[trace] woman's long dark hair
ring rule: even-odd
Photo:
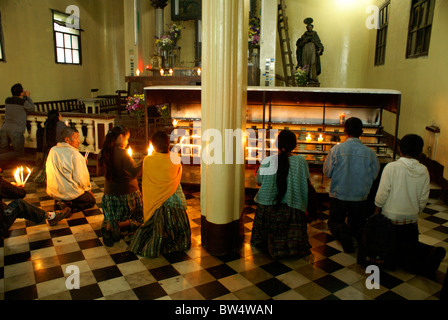
[[[287,190],[287,179],[289,171],[289,157],[288,153],[295,149],[297,145],[297,138],[294,132],[288,130],[284,130],[280,132],[277,140],[279,153],[278,160],[278,167],[276,181],[278,191],[277,200],[277,204],[280,204]]]
[[[47,119],[44,124],[45,128],[46,136],[45,135],[46,143],[46,147],[49,149],[56,145],[57,144],[56,137],[56,132],[57,124],[59,120],[59,115],[60,115],[58,110],[50,110],[47,115]]]
[[[110,130],[106,136],[100,155],[98,165],[100,170],[100,174],[104,175],[107,181],[112,181],[112,174],[114,169],[113,166],[113,154],[117,138],[121,135],[126,135],[129,133],[129,129],[123,126],[116,126]]]

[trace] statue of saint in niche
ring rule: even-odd
[[[308,80],[309,84],[318,84],[318,77],[321,73],[321,67],[320,56],[323,54],[324,48],[316,31],[313,30],[313,18],[307,18],[303,21],[305,22],[307,31],[298,39],[296,43],[297,49],[296,53],[297,55],[298,67],[303,68],[304,66],[308,66]]]

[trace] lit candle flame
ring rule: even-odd
[[[174,119],[172,123],[173,123],[173,126],[177,126],[178,122],[178,120]]]
[[[26,169],[28,172],[28,174],[25,180],[23,178],[23,165],[21,168],[17,167],[17,168],[14,174],[14,177],[17,185],[21,185],[25,186],[26,183],[32,171],[27,166]]]
[[[153,151],[154,153],[154,148],[152,144],[153,143],[151,143],[148,149],[148,155],[152,155]]]
[[[318,142],[323,142],[323,137],[321,133],[318,139]]]
[[[17,184],[20,184],[21,180],[20,175],[20,168],[17,168],[17,169],[14,174],[14,177]]]
[[[164,72],[165,73],[163,69],[160,70],[160,75],[163,76],[164,76]]]
[[[132,157],[133,152],[132,151],[131,147],[129,147],[129,149],[127,151],[130,157]]]
[[[136,71],[136,75],[139,76],[140,75],[140,71],[138,68]]]
[[[172,76],[173,74],[173,69],[170,68],[169,71],[169,75]]]
[[[311,134],[308,134],[307,138],[306,136],[306,141],[309,142],[311,141]]]
[[[201,68],[198,68],[197,73],[200,77],[201,74]]]
[[[25,185],[32,171],[33,170],[30,170],[27,166],[26,170],[27,168],[28,174],[23,184]]]

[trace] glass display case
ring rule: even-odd
[[[282,129],[288,129],[296,133],[298,143],[294,153],[303,155],[310,164],[321,166],[332,146],[345,141],[344,126],[345,120],[351,117],[359,117],[363,122],[365,130],[360,140],[375,151],[381,163],[386,163],[394,159],[397,151],[397,137],[400,109],[401,93],[393,90],[365,89],[301,88],[279,87],[275,88],[259,87],[248,87],[246,120],[245,158],[247,165],[258,163],[266,156],[277,152],[275,145],[276,136]],[[145,87],[147,106],[165,104],[169,107],[173,124],[172,131],[174,139],[171,143],[181,145],[179,151],[184,159],[191,157],[191,164],[200,164],[199,158],[201,145],[201,88],[196,86]],[[394,144],[389,146],[383,142],[383,116],[386,111],[392,113],[395,117]]]

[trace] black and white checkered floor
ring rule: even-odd
[[[239,252],[218,258],[210,255],[201,246],[200,219],[201,221],[199,188],[183,186],[188,202],[188,213],[192,230],[192,248],[186,252],[166,255],[153,259],[140,257],[126,251],[126,243],[122,240],[111,248],[104,246],[99,229],[103,219],[101,201],[104,182],[103,178],[92,178],[92,186],[98,205],[92,209],[76,213],[67,220],[62,220],[57,226],[51,227],[47,224],[37,225],[22,219],[16,221],[0,246],[0,300],[28,300],[33,299],[56,300],[91,300],[96,299],[117,300],[269,300],[325,300],[329,299],[358,300],[437,300],[448,265],[448,257],[443,261],[439,269],[436,281],[402,271],[386,272],[381,273],[379,290],[366,288],[366,280],[369,275],[356,262],[356,255],[343,253],[341,246],[328,231],[325,217],[309,225],[308,232],[313,254],[307,258],[274,260],[250,246],[250,236],[255,209],[251,196],[247,196],[244,212],[245,232],[245,241]],[[431,199],[419,220],[420,240],[428,244],[442,246],[448,250],[448,206],[438,199]],[[26,200],[46,210],[53,210],[54,201],[47,196],[44,187],[28,182]],[[68,267],[73,265],[78,266],[80,273],[80,289],[67,290],[66,279],[70,274]]]

